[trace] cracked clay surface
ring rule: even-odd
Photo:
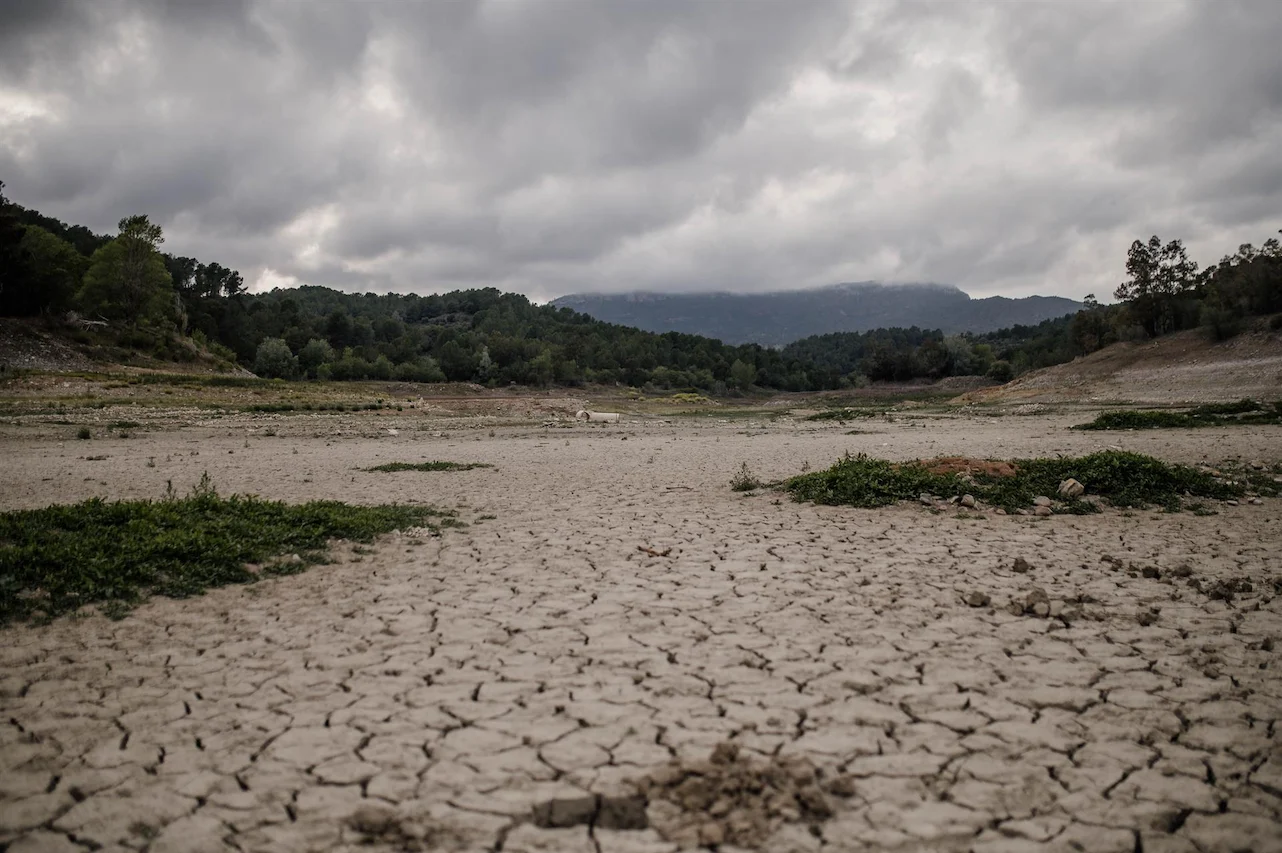
[[[770,493],[742,497],[727,486],[742,461],[768,480],[828,464],[847,449],[904,459],[951,454],[1010,457],[1088,452],[1112,444],[1187,463],[1231,457],[1276,461],[1282,433],[1273,428],[1101,436],[1066,432],[1053,416],[886,424],[864,436],[794,425],[635,422],[606,427],[386,432],[375,425],[320,437],[300,419],[279,421],[280,436],[260,437],[249,419],[93,443],[100,462],[77,459],[83,448],[8,433],[0,494],[5,509],[100,496],[157,497],[169,478],[181,492],[207,470],[220,490],[293,500],[420,501],[460,507],[470,526],[433,539],[393,534],[367,552],[338,545],[335,564],[187,600],[153,599],[118,623],[96,615],[4,630],[0,647],[0,850],[280,851],[339,850],[668,851],[699,844],[781,851],[1282,851],[1282,588],[1278,502],[1218,508],[1218,516],[1140,512],[1040,519],[900,506],[876,511],[795,505]],[[757,766],[808,767],[833,790],[811,820],[758,820],[716,787],[672,775],[715,754]],[[358,467],[425,458],[489,462],[497,467],[460,473],[365,474]],[[681,814],[683,801],[739,819],[738,829]],[[695,799],[650,799],[648,821],[634,798],[666,785]],[[1229,600],[1202,592],[1220,580],[1233,583]]]

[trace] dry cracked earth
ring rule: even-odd
[[[221,420],[84,445],[20,428],[4,432],[0,500],[5,509],[89,497],[158,497],[169,479],[181,490],[207,470],[219,489],[294,500],[340,497],[354,502],[426,501],[459,508],[471,525],[433,537],[393,534],[369,550],[338,545],[334,564],[189,600],[152,600],[118,623],[96,615],[4,629],[0,674],[0,847],[8,852],[97,850],[202,851],[411,850],[640,852],[706,846],[784,851],[1282,851],[1282,589],[1282,525],[1276,503],[1219,507],[1217,516],[1147,512],[1039,519],[902,506],[876,511],[815,507],[727,489],[741,462],[768,479],[827,464],[847,449],[906,459],[946,454],[1015,457],[1123,446],[1179,461],[1279,458],[1278,428],[1166,433],[1070,434],[1062,417],[879,423],[859,435],[787,422],[647,421],[600,427],[386,431],[377,419],[295,418]],[[383,461],[485,461],[497,467],[463,472],[376,474],[357,470]],[[1035,598],[1044,591],[1052,615],[1015,615],[1006,604]],[[1233,596],[1205,594],[1217,581],[1232,582]]]

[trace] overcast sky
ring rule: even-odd
[[[1282,222],[1282,2],[863,3],[792,0],[503,0],[468,2],[0,0],[0,177],[13,201],[108,233],[124,215],[143,212],[165,227],[168,251],[237,267],[256,288],[311,282],[350,290],[436,291],[492,285],[540,299],[589,290],[771,290],[871,279],[954,283],[974,294],[1109,294],[1122,278],[1126,248],[1138,236],[1181,237],[1201,263],[1274,235]]]

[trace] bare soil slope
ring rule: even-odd
[[[1175,404],[1231,401],[1249,397],[1273,399],[1282,395],[1282,334],[1261,329],[1243,334],[1228,341],[1213,344],[1201,330],[1193,330],[1142,343],[1120,343],[1060,366],[1035,371],[1003,386],[969,392],[959,399],[965,402],[1067,402],[1104,403],[1120,401],[1155,404]]]

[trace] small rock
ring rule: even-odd
[[[1250,499],[1249,503],[1252,505],[1263,505],[1263,501],[1260,497],[1255,497]]]
[[[1155,623],[1158,618],[1158,612],[1151,610],[1141,612],[1137,616],[1137,620],[1140,625],[1146,627]]]
[[[995,510],[995,514],[998,515],[1003,515],[1001,516],[1007,515],[1007,513],[1005,509],[999,508]]]
[[[590,824],[597,811],[598,804],[596,796],[555,799],[536,805],[530,814],[535,825],[542,828],[564,828]]]
[[[1024,612],[1041,618],[1044,618],[1050,614],[1050,605],[1047,593],[1039,587],[1035,587],[1026,595],[1023,605]]]
[[[1016,573],[1025,574],[1031,571],[1033,567],[1028,561],[1021,557],[1016,557],[1011,568]]]
[[[633,830],[646,829],[648,825],[646,797],[642,795],[615,796],[602,796],[594,825],[598,828],[618,830]]]
[[[923,505],[928,506],[932,506],[934,503],[932,496],[926,493],[919,494],[919,502]]]
[[[1041,506],[1050,507],[1052,504],[1052,500],[1046,496],[1036,496],[1033,501],[1034,506]]]
[[[948,503],[956,505],[961,500],[959,496],[950,496]]]
[[[972,591],[966,598],[966,602],[969,606],[978,608],[988,606],[991,601],[991,597],[987,594],[980,591]]]
[[[1151,566],[1146,566],[1141,569],[1142,576],[1146,578],[1156,579],[1160,579],[1161,574],[1159,568]]]
[[[698,832],[698,841],[701,846],[713,847],[723,844],[725,839],[725,834],[724,829],[721,825],[710,821],[700,826]]]
[[[827,782],[825,786],[826,791],[835,796],[843,798],[849,798],[854,796],[856,792],[854,783],[848,776],[842,775],[834,778]],[[1268,650],[1272,650],[1271,641],[1267,641],[1271,643]]]
[[[1238,500],[1229,499],[1224,502],[1229,506],[1238,506],[1239,504]]]
[[[1016,510],[1016,514],[1022,516],[1028,516],[1032,514],[1029,510],[1021,508]]]
[[[1074,499],[1081,496],[1085,491],[1085,487],[1078,481],[1072,478],[1069,478],[1060,483],[1057,491],[1060,496],[1067,499]]]
[[[974,508],[976,505],[976,499],[970,493],[965,495],[960,498],[960,505],[967,508]]]
[[[387,807],[372,805],[363,805],[348,817],[348,825],[353,829],[365,835],[378,836],[387,833],[398,825],[397,817],[394,811]]]
[[[1034,508],[1033,514],[1036,516],[1049,516],[1053,514],[1050,505],[1039,505]]]
[[[1262,462],[1256,461],[1250,462],[1250,467],[1255,470],[1264,470],[1266,466]]]

